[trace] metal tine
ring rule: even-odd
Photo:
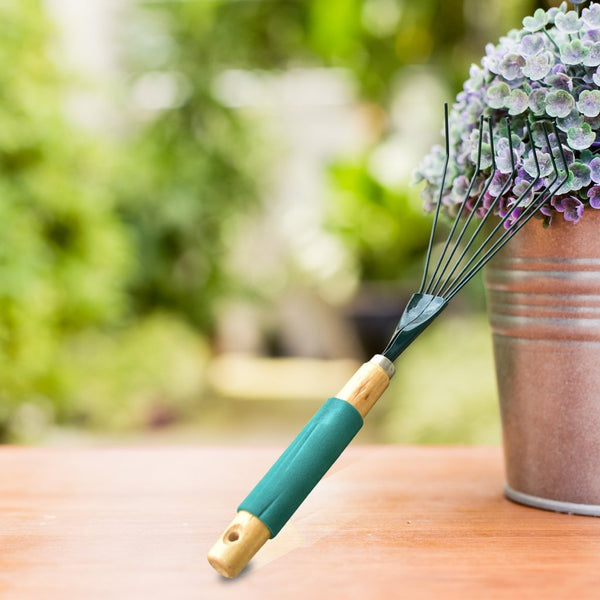
[[[498,242],[508,236],[508,231],[510,227],[501,234],[493,245],[471,270],[467,271],[468,268],[481,253],[488,243],[492,240],[499,229],[501,229],[511,216],[515,208],[508,210],[504,216],[497,224],[485,240],[481,243],[479,248],[471,257],[461,274],[453,284],[447,291],[448,299],[461,289],[466,282],[470,280],[485,263],[489,253],[495,249]],[[526,197],[537,183],[541,175],[537,153],[533,139],[529,119],[527,119],[526,124],[532,148],[537,173],[534,179],[516,200],[515,207]],[[536,206],[541,206],[540,198],[536,202],[534,199],[520,216],[533,209],[533,215],[537,210]],[[552,186],[558,177],[558,169],[553,161],[555,176],[551,184]],[[543,198],[548,189],[539,197]],[[543,129],[547,137],[545,128]],[[489,255],[490,260],[492,255]]]
[[[434,238],[438,220],[448,166],[450,152],[449,141],[448,106],[448,103],[444,103],[444,118],[446,155],[439,194],[437,201],[427,252],[423,275],[419,291],[419,293],[422,293],[424,288],[429,268],[430,261]],[[480,137],[479,154],[481,151],[481,135]]]
[[[437,218],[441,204],[444,188],[443,184],[445,180],[447,170],[449,155],[449,130],[447,114],[447,104],[445,104],[445,115],[446,159],[444,167],[443,176],[437,203],[435,216],[429,243],[426,263],[424,268],[422,282],[418,293],[429,293],[431,284],[440,266],[443,257],[446,251],[456,226],[453,227],[447,239],[441,256],[425,290],[423,289],[428,276],[429,264]],[[480,169],[481,156],[483,137],[483,123],[484,119],[481,115],[479,126],[479,136],[476,168],[469,185],[468,194],[473,186]],[[460,216],[464,207],[462,204],[458,215]]]
[[[432,288],[432,284],[436,284],[436,277],[439,269],[443,262],[444,258],[454,234],[461,216],[464,210],[465,204],[461,203],[460,207],[453,224],[444,244],[440,257],[439,257],[434,271],[429,280],[425,293],[429,293],[433,294]],[[477,159],[475,172],[473,173],[466,195],[469,195],[481,170],[480,168],[483,137],[483,128],[484,118],[482,114],[480,118],[479,127],[479,135]],[[442,271],[442,275],[446,268],[447,264]],[[426,276],[427,272],[423,274]]]
[[[435,294],[443,297],[448,286],[452,287],[453,279],[454,274],[462,262],[467,253],[475,241],[478,235],[499,203],[515,177],[517,170],[515,165],[512,138],[512,131],[510,125],[510,116],[506,120],[509,144],[509,148],[511,164],[511,171],[509,177],[500,190],[494,201],[490,204],[470,238],[457,259],[452,270],[447,277],[445,282]],[[472,210],[471,216],[478,207],[475,205]],[[463,271],[467,268],[471,261],[470,261],[463,267]],[[481,251],[481,247],[475,254],[476,255]]]
[[[449,130],[448,103],[444,103],[444,115],[445,147],[446,151],[441,183],[436,205],[428,246],[421,284],[418,293],[428,293],[424,289],[427,278],[433,245],[441,206],[448,166],[450,153]],[[480,169],[481,156],[483,139],[483,126],[484,118],[482,114],[480,119],[478,149],[476,168],[470,183],[467,194],[469,193],[473,186]],[[399,328],[395,332],[383,353],[385,354],[392,346],[398,335],[402,332],[404,328]],[[452,235],[451,232],[446,243],[447,246]],[[464,202],[460,210],[462,211],[464,207]],[[438,260],[436,271],[440,264]],[[432,284],[430,279],[428,287]]]
[[[448,301],[462,289],[487,262],[505,246],[510,240],[529,220],[535,216],[544,203],[561,188],[568,179],[569,173],[568,166],[559,136],[559,132],[555,120],[552,124],[557,141],[563,165],[565,176],[554,189],[552,189],[560,175],[556,162],[554,158],[547,131],[542,121],[540,121],[548,147],[555,174],[554,178],[540,197],[529,206],[518,218],[518,222],[516,226],[512,226],[502,234],[494,244],[476,264],[464,277],[455,283],[446,298]],[[537,166],[537,156],[534,145],[534,157]],[[504,217],[495,230],[506,220],[506,216]]]
[[[466,271],[488,242],[504,224],[510,216],[512,211],[508,211],[506,215],[501,219],[477,251],[470,259],[459,276],[443,297],[448,301],[462,289],[497,252],[537,213],[539,209],[553,194],[557,192],[568,179],[568,167],[560,139],[558,130],[555,120],[553,124],[554,132],[557,139],[565,173],[565,177],[556,187],[552,189],[559,177],[559,171],[555,161],[548,134],[543,121],[537,121],[542,124],[542,128],[555,174],[553,179],[537,201],[533,201],[520,216],[518,225],[505,231],[471,269]],[[538,174],[534,180],[518,198],[517,203],[524,198],[538,181],[540,172],[539,163],[528,120],[527,125],[534,155],[534,160]],[[401,334],[404,328],[396,330],[385,351],[392,346],[397,336]],[[495,204],[499,202],[505,190],[503,185],[502,193],[498,195]],[[514,170],[514,157],[510,159]],[[491,206],[488,216],[495,207]],[[437,202],[441,201],[441,192]]]
[[[462,228],[457,238],[453,243],[452,249],[436,279],[430,283],[432,296],[440,293],[436,291],[446,271],[451,264],[454,256],[473,218],[475,212],[479,207],[490,186],[496,171],[495,152],[493,137],[493,129],[491,119],[487,119],[489,130],[491,155],[492,159],[492,169],[475,203],[472,207],[468,217],[464,220]],[[455,218],[454,222],[439,260],[438,266],[442,263],[446,251],[449,247],[454,233],[459,222],[466,203],[464,200],[461,204],[461,208]],[[465,194],[465,200],[469,198],[472,187],[472,184]],[[472,183],[476,180],[474,175]],[[482,136],[480,132],[480,141]]]
[[[494,237],[496,233],[506,222],[510,218],[512,211],[507,211],[504,216],[496,225],[465,264],[462,271],[456,279],[444,292],[445,295],[451,294],[469,267],[481,253],[485,247]],[[527,187],[516,200],[515,205],[528,195],[539,180],[540,176],[540,170],[536,151],[533,145],[534,158],[537,174],[533,181]],[[502,194],[499,194],[496,199],[489,208],[485,216],[482,220],[486,222],[489,217],[500,203],[502,196],[506,190],[503,185]],[[512,172],[516,171],[514,160],[512,138],[509,136],[509,146],[511,153],[511,160]],[[530,138],[531,140],[531,132],[529,126],[529,120],[526,121]],[[510,183],[512,176],[507,182]],[[473,237],[479,232],[477,230]]]
[[[487,262],[524,226],[538,211],[546,201],[560,189],[568,179],[568,167],[562,146],[559,141],[559,152],[561,156],[565,174],[565,178],[553,190],[552,188],[559,176],[559,172],[554,159],[550,145],[547,132],[544,126],[543,130],[551,153],[550,156],[555,171],[555,175],[553,180],[536,202],[528,208],[529,212],[525,211],[519,217],[518,225],[507,230],[478,262],[471,272],[460,284],[448,299],[455,295],[476,273]],[[553,125],[555,136],[559,140],[559,134],[556,122]]]

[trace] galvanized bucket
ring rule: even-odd
[[[544,229],[540,220],[532,219],[487,267],[485,276],[489,315],[492,331],[502,423],[507,483],[504,491],[507,497],[522,504],[563,512],[600,516],[600,212],[588,209],[579,223],[573,224],[556,217],[551,227]]]

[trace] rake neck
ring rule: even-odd
[[[393,362],[414,340],[443,310],[446,306],[448,301],[442,297],[429,294],[417,293],[412,295],[402,315],[394,333],[383,354],[387,358]]]

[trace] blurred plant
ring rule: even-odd
[[[505,191],[497,205],[500,216],[508,215],[504,226],[509,227],[514,218],[535,199],[535,190],[548,188],[555,175],[554,161],[560,170],[564,154],[569,170],[568,179],[554,194],[548,207],[541,208],[548,224],[558,212],[567,220],[576,223],[582,218],[585,207],[600,209],[600,159],[598,155],[600,124],[600,37],[600,5],[594,3],[580,13],[567,10],[567,3],[562,3],[560,8],[538,9],[532,17],[524,17],[522,30],[511,30],[496,46],[489,44],[480,67],[473,65],[468,79],[450,114],[450,138],[452,169],[446,181],[442,202],[450,212],[462,202],[471,178],[477,175],[469,197],[473,205],[483,189],[483,182],[493,174],[493,180],[483,196],[483,206],[490,206]],[[418,170],[417,177],[426,180],[424,195],[430,207],[439,192],[443,152],[436,146]],[[481,173],[476,173],[480,132],[478,127],[480,114],[491,117],[500,135],[494,142],[496,171],[492,173],[492,150],[488,132],[484,130],[481,157]],[[559,140],[551,133],[548,139],[536,119],[554,119],[559,129]],[[527,120],[533,122],[533,140],[528,139]],[[537,182],[538,165],[533,154],[532,143],[538,148],[539,180]],[[510,141],[505,118],[512,116]]]
[[[457,443],[480,444],[498,444],[501,440],[495,376],[490,366],[493,362],[492,346],[486,316],[480,313],[471,315],[448,315],[435,326],[423,333],[418,344],[414,344],[397,363],[398,373],[392,381],[388,392],[390,401],[385,417],[385,438],[387,442],[453,444]],[[408,397],[419,401],[406,401]]]
[[[175,315],[158,312],[120,329],[108,331],[90,329],[72,337],[62,353],[60,366],[65,382],[65,395],[79,400],[71,404],[69,422],[97,430],[124,431],[134,429],[157,429],[182,420],[193,412],[204,390],[204,368],[209,356],[209,349],[205,340]]]
[[[426,247],[430,225],[428,220],[423,218],[422,209],[414,200],[413,195],[404,190],[394,191],[387,188],[374,178],[362,163],[344,162],[331,168],[333,183],[330,214],[330,225],[342,238],[360,267],[360,277],[364,280],[391,280],[413,275],[412,270]]]
[[[435,69],[438,77],[455,89],[459,88],[464,78],[464,68],[498,27],[506,27],[539,3],[531,0],[516,0],[488,3],[488,16],[482,12],[479,3],[467,0],[425,0],[417,3],[404,0],[333,0],[326,2],[313,1],[305,3],[308,11],[307,32],[308,47],[327,64],[348,69],[356,79],[361,97],[387,108],[395,92],[392,83],[402,69],[426,64]]]
[[[123,285],[129,269],[127,237],[114,212],[110,196],[105,192],[106,158],[99,147],[74,128],[63,113],[64,84],[48,55],[52,34],[38,0],[0,3],[0,19],[4,26],[0,50],[0,364],[0,439],[10,426],[11,412],[20,401],[47,403],[49,397],[56,401],[54,409],[59,418],[64,407],[61,403],[63,383],[57,367],[66,339],[87,328],[120,320],[128,305]]]
[[[128,137],[112,147],[79,131],[64,113],[67,83],[51,59],[54,39],[40,0],[0,3],[3,34],[0,50],[0,394],[0,439],[27,437],[47,420],[70,421],[105,427],[147,425],[185,413],[203,383],[189,373],[205,359],[205,347],[196,330],[211,331],[216,303],[239,285],[227,272],[226,256],[244,216],[258,206],[271,165],[260,127],[247,112],[224,104],[215,92],[215,82],[226,70],[260,70],[275,73],[297,67],[342,67],[356,81],[357,96],[378,116],[371,147],[363,157],[337,162],[332,171],[333,224],[360,259],[364,279],[396,277],[401,259],[408,265],[421,246],[424,232],[408,192],[389,188],[368,170],[369,155],[394,129],[386,118],[394,95],[392,82],[401,68],[419,63],[438,65],[440,76],[456,88],[466,63],[488,30],[467,10],[472,0],[425,0],[416,4],[400,0],[289,0],[285,2],[212,0],[208,2],[138,2],[124,18],[123,44],[136,111],[126,116]],[[494,4],[505,19],[537,3],[512,0]]]
[[[268,179],[268,164],[258,127],[241,111],[224,105],[213,92],[216,78],[229,68],[278,72],[294,66],[329,66],[345,68],[357,82],[358,96],[373,106],[372,114],[386,115],[393,97],[393,80],[403,67],[426,62],[439,65],[439,75],[456,85],[463,74],[464,55],[471,55],[483,32],[469,21],[465,0],[430,0],[414,4],[399,0],[334,0],[330,2],[291,0],[284,2],[236,2],[216,0],[209,2],[140,2],[124,34],[133,87],[150,107],[156,94],[155,110],[146,112],[130,151],[132,160],[123,174],[121,211],[133,231],[141,261],[131,287],[137,310],[149,311],[162,306],[178,311],[206,331],[211,327],[215,304],[234,286],[222,259],[242,215],[255,205],[262,191],[258,182]],[[345,169],[374,182],[371,188],[362,188],[388,197],[378,211],[388,223],[399,213],[392,199],[407,196],[405,191],[386,189],[384,182],[376,182],[363,161],[352,158]],[[375,262],[389,260],[389,255],[367,246],[365,235],[361,251],[370,264],[362,266],[365,276],[396,276]],[[423,243],[415,238],[424,228],[411,229],[416,219],[395,222],[394,233],[411,241],[407,256],[414,255]],[[378,141],[383,141],[394,128],[383,119]],[[523,3],[510,2],[502,15],[515,12]],[[338,231],[348,230],[347,219],[337,226]],[[374,245],[389,246],[377,234]],[[379,202],[365,196],[366,206]],[[356,196],[352,202],[356,209],[361,201]]]
[[[133,119],[137,127],[128,143],[129,160],[123,166],[120,189],[120,212],[132,231],[137,248],[138,266],[130,285],[136,313],[150,313],[157,309],[176,312],[204,331],[211,331],[215,306],[236,284],[226,271],[226,252],[241,220],[257,203],[260,189],[258,173],[264,173],[258,131],[242,113],[224,105],[213,93],[215,79],[228,63],[228,55],[239,53],[238,42],[245,39],[236,28],[245,24],[233,22],[231,31],[224,31],[220,2],[158,2],[142,5],[129,20],[126,45],[134,95],[141,97],[142,103]],[[246,45],[257,52],[263,47],[252,38]]]
[[[393,83],[404,67],[427,62],[450,89],[456,88],[464,78],[465,66],[498,23],[489,24],[474,13],[478,7],[462,0],[411,3],[391,0],[369,0],[363,3],[355,19],[341,19],[347,28],[338,45],[323,33],[316,45],[329,62],[349,68],[358,81],[361,96],[377,108],[371,111],[376,114],[389,114],[396,89]],[[370,157],[396,132],[393,120],[384,119],[376,140],[359,161],[352,157],[346,163],[339,161],[333,168],[331,226],[340,233],[358,261],[362,279],[397,279],[400,273],[410,276],[420,262],[428,241],[429,222],[416,202],[416,193],[405,185],[393,186],[377,178],[370,166]],[[332,16],[340,10],[339,3],[319,3],[318,13],[323,15],[323,30],[334,20],[334,30],[344,26]],[[505,3],[498,22],[508,22],[526,8],[528,3],[517,4]],[[438,166],[436,153],[425,163],[429,173]]]

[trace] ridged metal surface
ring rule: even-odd
[[[588,210],[580,223],[574,225],[558,218],[550,228],[544,229],[538,219],[528,223],[486,269],[486,282],[489,316],[492,329],[503,430],[508,486],[520,493],[556,501],[600,506],[600,213]]]

